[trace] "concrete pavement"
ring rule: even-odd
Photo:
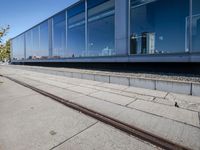
[[[102,113],[143,129],[168,139],[175,142],[194,149],[200,149],[200,126],[199,122],[200,102],[200,97],[178,94],[173,93],[133,87],[121,85],[111,84],[88,80],[78,79],[40,73],[10,68],[1,68],[1,73],[8,75],[12,77],[30,84],[66,99]],[[76,141],[80,144],[81,135]],[[177,101],[179,108],[173,106]],[[69,143],[76,143],[74,140]],[[68,146],[62,146],[65,148]]]
[[[82,149],[92,149],[114,149],[118,150],[125,149],[123,150],[140,149],[157,149],[157,147],[145,142],[141,141],[105,124],[101,123],[96,120],[89,117],[71,109],[66,107],[65,106],[24,87],[17,84],[4,78],[0,77],[0,150],[29,150],[70,149],[75,149],[73,150]]]

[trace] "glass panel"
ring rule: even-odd
[[[27,32],[26,33],[26,55],[27,59],[47,59],[49,54],[49,46],[48,41],[49,43],[48,34],[48,22],[45,22],[40,25],[34,28]]]
[[[187,23],[187,19],[189,15],[189,0],[181,0],[181,5],[179,0],[131,0],[131,54],[152,54],[159,53],[163,54],[168,53],[179,53],[188,52],[187,41],[187,30],[188,26]]]
[[[54,17],[53,18],[53,57],[55,58],[66,57],[66,53],[65,49],[66,45],[66,27],[65,12],[63,12],[59,14]]]
[[[39,59],[40,53],[39,44],[40,46],[39,37],[39,26],[36,27],[29,31],[25,34],[26,40],[26,58],[29,59]]]
[[[192,52],[200,52],[200,0],[193,0],[193,10],[192,25],[192,45],[193,49]]]
[[[85,4],[84,2],[68,10],[67,15],[68,20],[67,31],[67,53],[69,57],[81,57],[86,55],[85,46]]]
[[[12,40],[12,49],[13,51],[12,50],[13,60],[23,60],[24,58],[24,35],[21,35]]]
[[[49,34],[48,21],[45,22],[40,25],[40,53],[41,59],[47,59],[49,55]]]
[[[32,55],[33,51],[32,53],[33,47],[32,35],[32,31],[31,30],[25,33],[27,34],[25,34],[26,40],[26,58],[28,59],[32,59],[33,53]]]
[[[116,53],[114,47],[114,7],[115,1],[113,0],[108,0],[105,2],[105,0],[102,0],[104,3],[101,4],[97,3],[98,5],[96,6],[94,0],[88,0],[88,6],[95,6],[95,7],[89,8],[88,11],[88,55],[91,56],[106,56],[115,55]]]
[[[39,26],[32,29],[32,36],[33,40],[32,38],[33,42],[32,53],[31,52],[32,56],[33,57],[38,58],[40,54],[39,47]]]

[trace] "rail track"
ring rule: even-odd
[[[121,121],[110,117],[100,113],[94,110],[89,109],[73,102],[70,102],[69,100],[61,98],[60,97],[39,89],[31,85],[15,79],[7,76],[0,75],[1,76],[6,78],[14,82],[32,90],[40,94],[50,98],[64,105],[82,113],[91,117],[102,122],[122,131],[128,134],[136,137],[142,140],[153,144],[154,145],[164,149],[175,150],[190,150],[190,148],[184,146],[176,143],[172,141],[165,139],[157,135],[151,133],[142,129],[138,128],[138,127],[127,124]]]

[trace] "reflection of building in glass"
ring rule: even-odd
[[[159,59],[158,55],[164,56],[170,56],[164,54],[177,55],[183,55],[187,53],[188,57],[195,52],[195,54],[200,52],[200,0],[181,0],[181,6],[180,4],[180,0],[86,0],[81,0],[76,3],[28,30],[16,37],[12,39],[12,56],[13,60],[23,60],[64,59],[72,58],[77,59],[88,58],[90,62],[97,58],[105,58],[105,56],[113,56],[111,58],[117,58],[113,61],[121,62],[119,59],[130,61],[129,57],[139,58],[143,57],[153,57],[153,60]],[[194,3],[191,11],[190,2],[191,1]],[[177,56],[177,58],[182,60],[180,56]],[[126,57],[126,59],[122,59],[121,57]],[[116,56],[121,56],[120,58]]]
[[[137,40],[137,35],[133,34],[131,36],[130,49],[130,53],[133,54],[137,54],[137,45],[138,47]]]
[[[138,54],[136,53],[143,54],[154,54],[155,52],[155,33],[153,33],[143,32],[141,36],[138,36],[134,34],[131,35],[131,46],[130,51],[131,49],[131,54]]]
[[[142,54],[154,54],[155,50],[155,33],[153,33],[143,32],[142,35],[142,45],[141,48],[142,46],[141,52],[142,50]]]

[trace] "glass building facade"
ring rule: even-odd
[[[123,0],[80,0],[80,1],[27,31],[20,35],[12,39],[12,60],[43,60],[54,59],[81,58],[85,57],[89,58],[113,56],[129,56],[146,55],[150,56],[154,55],[179,54],[196,54],[200,53],[200,0]]]

